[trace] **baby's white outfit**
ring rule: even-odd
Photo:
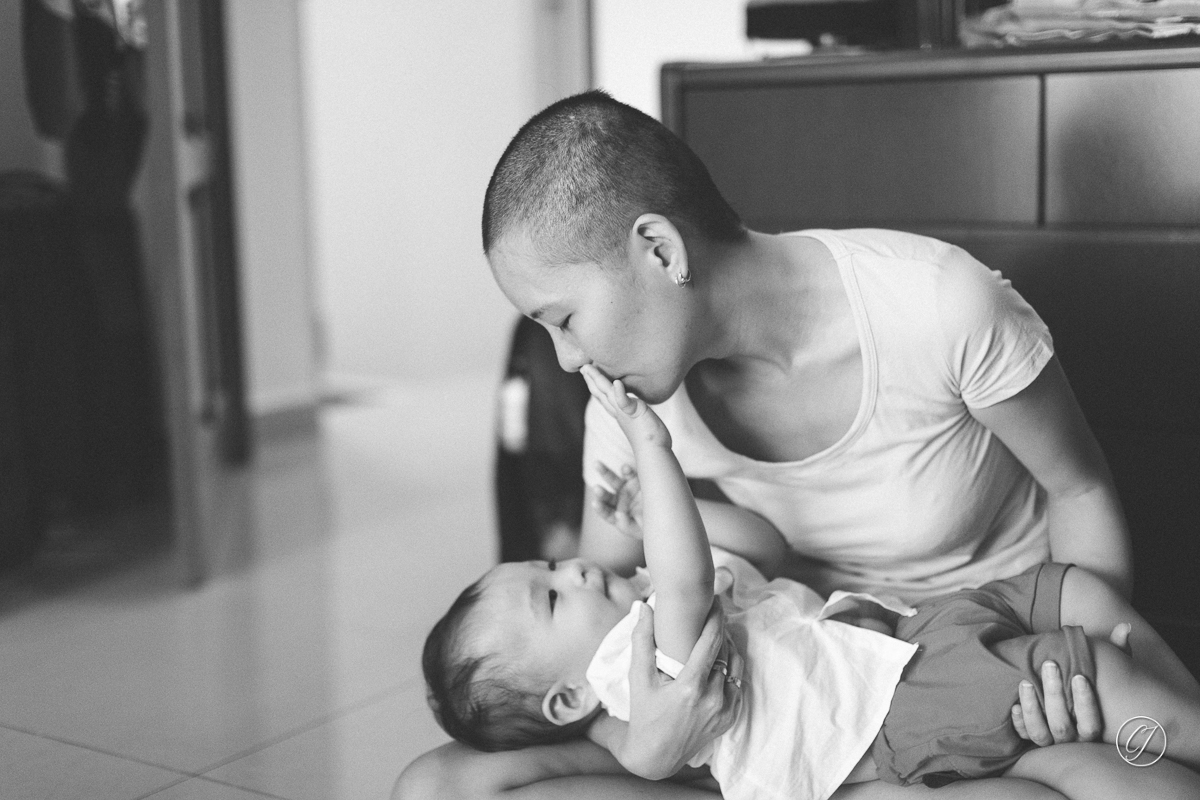
[[[826,602],[813,590],[791,580],[767,581],[748,561],[714,547],[714,565],[732,575],[732,585],[720,593],[728,630],[744,660],[741,712],[731,728],[703,748],[690,762],[693,766],[708,764],[726,800],[825,800],[838,788],[870,747],[889,710],[894,691],[917,646],[868,630],[826,618],[863,602],[873,602],[908,616],[914,611],[901,603],[838,591]],[[633,630],[639,616],[638,602],[629,614],[608,633],[589,666],[585,676],[610,715],[629,720],[629,681]],[[658,652],[658,668],[674,677],[684,666]],[[648,597],[650,577],[642,570],[639,580]]]

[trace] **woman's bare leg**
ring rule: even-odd
[[[877,781],[845,785],[841,787],[831,796],[830,800],[1071,800],[1062,793],[1035,781],[1013,777],[959,781],[933,790],[919,784],[905,787]]]
[[[1126,726],[1126,722],[1138,717],[1149,717],[1166,732],[1166,756],[1196,769],[1200,768],[1200,700],[1184,695],[1166,678],[1137,662],[1106,640],[1092,640],[1096,669],[1096,687],[1104,719],[1102,739],[1107,743],[1125,745],[1132,732],[1133,725]],[[1160,752],[1162,739],[1151,737],[1147,752]],[[1199,791],[1192,797],[1200,797]]]
[[[1061,625],[1080,625],[1089,637],[1107,640],[1116,624],[1124,622],[1131,624],[1129,642],[1135,663],[1162,678],[1182,696],[1200,702],[1200,684],[1162,638],[1132,606],[1105,581],[1084,569],[1072,568],[1064,574],[1060,606]]]
[[[1129,765],[1120,758],[1113,745],[1096,743],[1070,743],[1035,749],[1025,753],[1007,774],[1051,786],[1070,800],[1192,800],[1200,796],[1200,776],[1180,764],[1164,759],[1149,767],[1140,768]]]

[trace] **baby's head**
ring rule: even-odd
[[[720,193],[705,166],[688,146],[660,122],[596,89],[560,100],[532,117],[514,136],[494,170],[485,195],[482,226],[484,252],[489,254],[504,237],[524,233],[533,237],[546,262],[607,264],[616,252],[623,251],[634,222],[641,214],[652,213],[666,217],[686,236],[701,236],[715,242],[741,241],[748,235],[742,222]]]
[[[622,619],[640,596],[631,582],[578,558],[560,563],[539,561],[500,564],[465,590],[429,634],[423,653],[423,667],[431,707],[441,726],[454,738],[483,751],[507,750],[564,740],[582,735],[600,705],[584,674],[605,635]]]

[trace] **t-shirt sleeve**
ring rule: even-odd
[[[968,408],[985,408],[1016,395],[1033,381],[1053,355],[1053,342],[1048,328],[1035,311],[998,271],[990,270],[959,248],[950,248],[938,289],[937,310],[947,355],[949,372]]]
[[[590,487],[598,485],[608,486],[597,468],[597,462],[602,463],[615,473],[620,474],[622,466],[628,465],[633,466],[635,462],[631,447],[615,419],[605,411],[596,399],[591,398],[585,410],[585,429],[583,453],[583,475],[585,484]]]

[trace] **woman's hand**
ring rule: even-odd
[[[1069,688],[1065,687],[1058,665],[1050,660],[1042,664],[1041,679],[1045,705],[1044,711],[1033,686],[1023,681],[1019,688],[1020,703],[1012,707],[1012,722],[1019,736],[1040,746],[1079,741],[1083,742],[1098,741],[1103,730],[1103,721],[1095,691],[1086,677],[1077,674],[1072,680]],[[1130,626],[1122,622],[1111,632],[1110,641],[1128,653]]]
[[[667,679],[656,670],[653,610],[644,605],[633,635],[633,649],[630,673],[631,716],[623,747],[615,755],[626,769],[643,778],[658,780],[672,776],[707,743],[727,730],[736,718],[741,704],[740,680],[743,667],[742,659],[724,632],[724,616],[718,603],[714,603],[701,634],[683,670],[674,680]]]

